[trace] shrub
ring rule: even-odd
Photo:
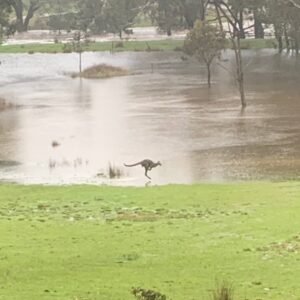
[[[134,295],[136,299],[141,300],[165,300],[167,299],[165,295],[164,295],[159,292],[151,290],[149,290],[141,288],[133,288],[132,290],[132,294]]]
[[[118,67],[116,67],[104,64],[100,64],[100,65],[93,66],[86,69],[80,74],[78,73],[74,73],[70,75],[74,78],[80,76],[84,78],[95,79],[108,78],[117,76],[121,76],[128,75],[128,71],[122,68]]]

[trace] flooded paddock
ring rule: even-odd
[[[130,76],[99,80],[72,79],[65,73],[77,71],[78,59],[77,54],[4,54],[0,56],[0,98],[11,104],[8,109],[0,111],[0,180],[24,183],[66,184],[73,183],[102,183],[122,185],[144,185],[147,181],[141,167],[125,168],[122,163],[134,163],[145,158],[162,161],[162,166],[149,172],[154,184],[212,182],[255,180],[278,180],[299,179],[300,163],[300,69],[299,60],[291,56],[277,54],[275,50],[244,51],[246,90],[248,106],[245,111],[241,111],[237,90],[230,74],[216,64],[213,69],[213,84],[211,89],[207,89],[205,67],[192,60],[186,60],[180,52],[121,53],[117,54],[103,53],[83,53],[84,67],[105,63],[128,68],[132,74]],[[120,169],[122,176],[118,179],[107,179],[109,163]],[[233,70],[233,53],[227,52],[223,64]]]

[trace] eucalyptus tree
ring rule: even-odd
[[[103,9],[105,4],[105,0],[78,0],[76,4],[77,14],[77,23],[78,29],[80,29],[84,31],[88,31],[89,30],[95,33],[99,33],[105,30],[105,25],[104,23],[105,21]]]
[[[188,28],[193,28],[196,21],[199,20],[204,21],[206,18],[206,14],[209,3],[209,0],[178,0],[177,2],[180,8],[181,15],[183,16],[186,24]]]
[[[105,30],[112,33],[118,33],[121,39],[122,37],[122,33],[128,28],[133,26],[136,18],[144,7],[145,0],[121,0],[123,1],[115,0],[109,0],[104,2],[103,9],[103,16],[104,20]]]
[[[9,27],[9,15],[11,11],[11,10],[10,6],[3,2],[0,2],[0,44],[1,44],[3,37],[4,33],[4,29]]]
[[[173,29],[182,25],[182,21],[181,8],[179,4],[178,0],[147,0],[146,7],[145,11],[151,16],[152,22],[157,24],[160,29],[166,32],[168,36],[172,36],[172,31]]]
[[[161,29],[165,31],[168,35],[172,35],[172,30],[176,28],[187,28],[192,29],[196,21],[199,20],[204,21],[206,18],[206,14],[208,6],[210,1],[208,0],[148,0],[146,3],[147,11],[149,12],[152,19],[158,26]]]
[[[76,28],[76,22],[77,10],[76,3],[72,0],[47,0],[41,8],[40,7],[39,14],[41,15],[45,14],[49,16],[48,19],[48,24],[49,29],[57,31],[65,30],[69,31]]]
[[[265,0],[265,22],[273,25],[275,32],[275,36],[277,40],[279,52],[281,53],[285,47],[287,51],[294,50],[299,54],[300,48],[300,5],[298,0]]]
[[[14,10],[16,18],[16,30],[19,32],[23,32],[28,30],[28,26],[30,21],[36,12],[40,7],[41,5],[41,1],[39,0],[30,0],[29,3],[26,2],[22,0],[2,0],[5,4],[9,5]]]
[[[119,34],[120,37],[122,37],[123,32],[129,27],[133,26],[136,18],[144,8],[146,0],[121,0],[123,1],[115,0],[77,0],[78,18],[77,22],[79,28],[85,31],[89,30],[95,33],[107,32]]]

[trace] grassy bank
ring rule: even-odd
[[[183,45],[183,40],[174,40],[166,39],[168,40],[156,41],[128,41],[123,42],[123,45],[118,47],[118,43],[106,42],[101,42],[91,43],[86,47],[85,51],[112,51],[116,52],[125,51],[168,51],[179,50]],[[62,43],[58,43],[56,44],[38,44],[18,45],[0,46],[0,53],[61,53],[67,50]],[[265,40],[261,39],[256,40],[252,39],[241,41],[242,49],[254,49],[273,48],[276,43],[274,39],[269,39]]]
[[[282,183],[274,184],[255,183],[251,184],[179,186],[144,188],[124,188],[83,186],[57,187],[0,185],[0,271],[0,299],[39,300],[43,299],[118,300],[134,299],[130,292],[132,286],[156,290],[175,300],[210,299],[210,291],[215,285],[216,280],[226,279],[233,283],[235,299],[298,299],[300,292],[298,281],[300,241],[300,183]]]

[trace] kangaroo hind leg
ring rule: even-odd
[[[148,179],[152,180],[151,179],[148,175],[148,173],[147,175],[148,170],[149,169],[145,168],[145,175]]]

